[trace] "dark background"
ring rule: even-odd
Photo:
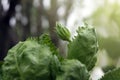
[[[2,59],[6,56],[8,49],[9,49],[13,46],[20,41],[23,41],[30,36],[39,36],[43,33],[46,32],[50,33],[52,40],[55,44],[57,46],[59,46],[59,41],[55,33],[54,28],[57,20],[58,22],[61,18],[62,19],[64,24],[66,24],[67,19],[71,11],[71,9],[73,5],[72,1],[66,0],[61,3],[57,0],[48,0],[50,1],[49,3],[51,4],[50,7],[46,7],[45,4],[44,0],[4,0],[0,0],[0,60],[4,60]],[[62,6],[64,6],[65,11],[64,15],[60,16],[59,17],[58,9]],[[9,7],[7,10],[5,9],[4,8],[3,3],[7,3],[4,1],[7,1],[8,4],[6,4],[10,6]]]

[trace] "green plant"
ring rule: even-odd
[[[23,42],[19,42],[18,44],[8,51],[8,53],[0,67],[0,80],[91,80],[90,77],[90,72],[93,68],[95,65],[97,59],[96,56],[98,48],[98,44],[96,34],[94,28],[92,28],[87,24],[86,24],[83,26],[78,28],[76,32],[77,32],[77,35],[71,39],[71,36],[69,30],[63,26],[61,24],[57,23],[56,28],[56,32],[60,38],[66,41],[68,41],[68,48],[67,57],[66,59],[59,55],[60,53],[57,48],[52,42],[50,37],[49,34],[44,34],[39,37],[35,37],[29,38],[25,41]],[[105,74],[100,80],[120,80],[120,70],[119,68]]]

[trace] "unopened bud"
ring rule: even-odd
[[[66,27],[65,27],[59,23],[56,23],[56,29],[55,27],[56,31],[56,32],[61,39],[68,41],[70,41],[70,35],[71,37],[70,32]]]

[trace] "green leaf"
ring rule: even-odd
[[[55,27],[57,35],[63,40],[68,41],[70,41],[70,37],[71,35],[68,29],[61,24],[60,23],[56,23],[56,27]]]
[[[45,33],[47,34],[43,34],[39,37],[38,42],[40,44],[48,46],[53,54],[58,55],[58,49],[57,48],[53,43],[51,39],[49,34]]]
[[[52,54],[48,46],[38,44],[38,42],[30,40],[28,40],[24,42],[20,42],[14,47],[8,51],[8,55],[5,57],[4,62],[2,66],[3,76],[3,80],[50,80],[50,72],[49,67],[50,69],[50,63],[52,59]]]
[[[75,36],[73,40],[68,44],[68,58],[71,59],[77,59],[81,62],[86,65],[87,69],[90,70],[95,66],[96,60],[96,56],[95,56],[98,50],[98,44],[95,31],[93,27],[92,29],[89,25],[86,24],[85,26],[81,27],[78,28],[77,32],[77,36]]]
[[[118,69],[115,69],[106,73],[100,80],[120,80],[120,68],[116,68]]]
[[[89,74],[86,67],[85,68],[85,64],[84,66],[80,61],[72,59],[73,60],[71,60],[65,59],[67,60],[63,60],[61,63],[60,69],[58,75],[57,73],[57,77],[56,80],[89,80]]]

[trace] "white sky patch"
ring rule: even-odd
[[[86,17],[90,16],[92,13],[96,8],[94,3],[93,0],[85,0],[83,4],[84,7],[83,7],[81,12],[83,13],[81,14],[83,18]]]
[[[79,6],[74,7],[74,9],[70,15],[68,19],[67,24],[69,26],[74,26],[76,23],[76,25],[80,25],[82,22],[83,18],[85,18],[91,15],[92,13],[97,7],[95,7],[94,2],[93,0],[84,0],[83,2],[83,6],[81,9],[81,6],[77,7]],[[79,1],[80,0],[78,0],[78,1]]]
[[[65,14],[65,6],[61,6],[57,11],[57,14],[61,17],[63,17]]]
[[[42,25],[43,29],[45,29],[49,28],[49,23],[47,19],[46,19],[43,15],[41,21],[42,19]]]
[[[1,0],[2,6],[3,6],[3,10],[6,11],[8,10],[10,5],[9,4],[8,0]]]
[[[120,0],[109,0],[110,3],[114,3],[115,2],[120,3]]]
[[[43,0],[43,4],[45,9],[48,10],[51,6],[51,0]]]
[[[78,15],[77,14],[74,10],[69,16],[67,22],[67,27],[70,31],[72,33],[71,36],[74,37],[72,36],[76,35],[76,30],[78,26],[76,25],[75,25],[77,18],[78,17],[74,15]]]
[[[33,3],[34,7],[38,7],[40,4],[39,0],[33,0]]]
[[[9,23],[11,27],[15,27],[16,23],[16,18],[14,17],[12,17],[9,22]]]
[[[76,15],[77,15],[76,12],[73,11],[69,16],[67,21],[67,26],[71,26],[72,27],[74,24],[76,20],[77,17]],[[69,27],[70,28],[70,27]],[[71,30],[71,29],[70,30]]]

